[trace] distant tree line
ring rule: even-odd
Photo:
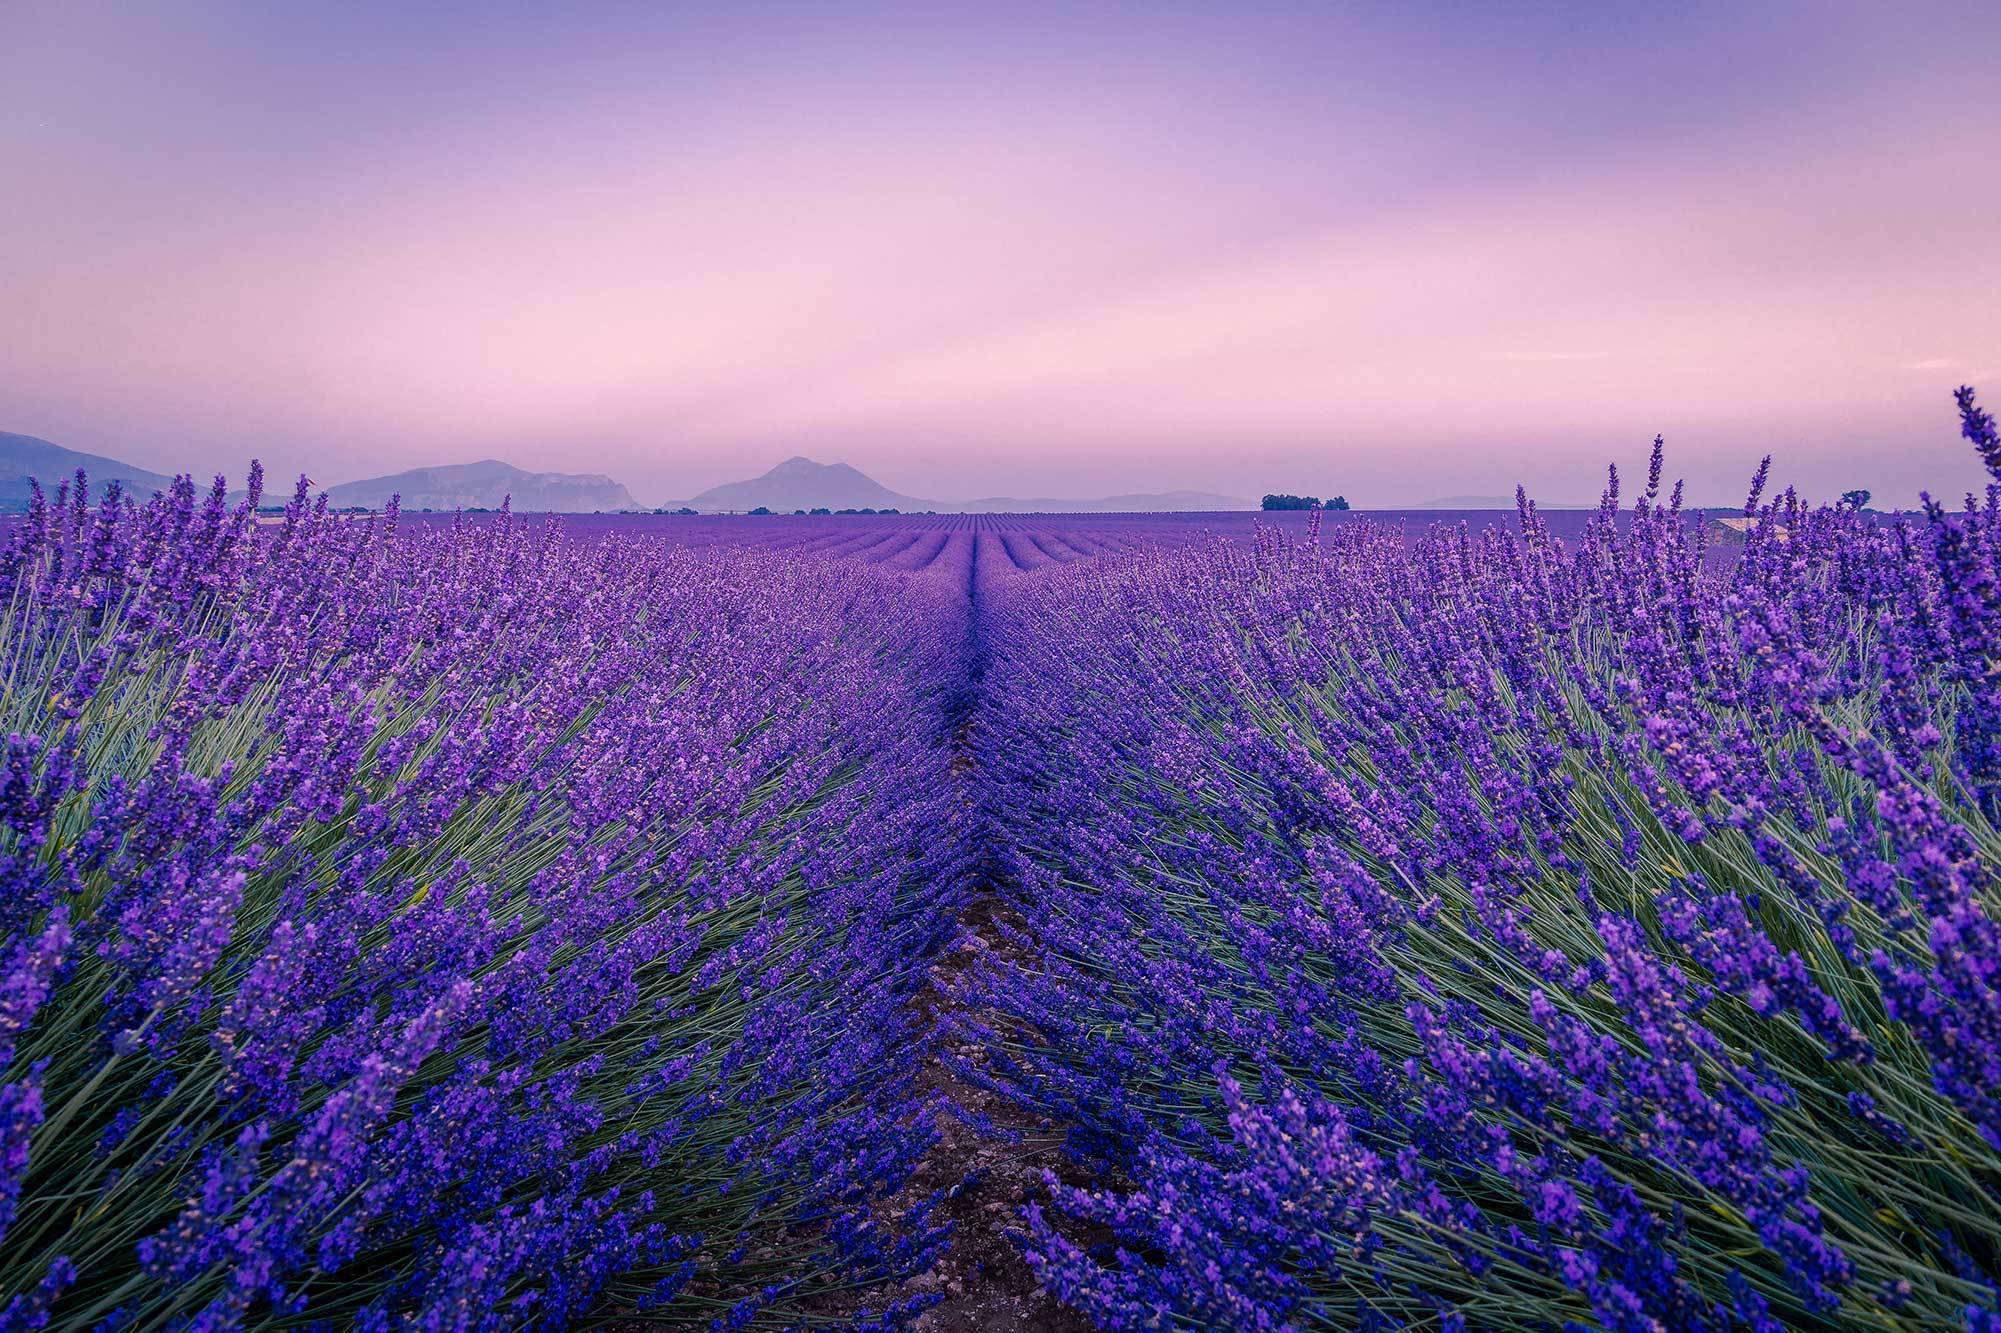
[[[1286,494],[1267,494],[1262,498],[1261,509],[1266,511],[1323,509],[1345,511],[1350,508],[1349,502],[1342,496],[1337,495],[1324,503],[1317,497]]]

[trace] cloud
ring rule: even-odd
[[[1957,359],[1945,357],[1922,360],[1909,365],[1905,368],[1911,372],[1924,372],[1957,368],[1960,363]]]
[[[1963,271],[1991,254],[1991,241],[1970,226],[1941,227],[1926,251],[1847,268],[1839,285],[1826,280],[1878,219],[1829,212],[1828,199],[1880,162],[1860,153],[1842,177],[1828,181],[1770,151],[1707,173],[1672,212],[1658,208],[1638,167],[1466,195],[1448,212],[1403,211],[1365,226],[1343,226],[1159,274],[1121,289],[973,325],[963,332],[719,404],[682,425],[695,438],[805,441],[838,433],[941,438],[1007,428],[1019,439],[1083,432],[1100,441],[1407,435],[1418,404],[1429,428],[1490,436],[1505,424],[1596,431],[1638,415],[1762,431],[1794,419],[1804,398],[1881,425],[1914,404],[1918,384],[1885,382],[1905,369],[1889,348],[1982,338],[1980,309],[1959,299]],[[1941,358],[1909,369],[1945,369],[1958,363]]]

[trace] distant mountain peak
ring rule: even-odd
[[[31,493],[30,478],[39,482],[46,496],[52,496],[57,487],[72,480],[76,471],[81,467],[94,494],[100,494],[107,483],[117,481],[126,495],[143,502],[153,491],[169,489],[173,483],[170,477],[102,456],[71,450],[38,437],[0,431],[0,511],[25,509]]]
[[[505,500],[517,511],[582,512],[639,508],[625,487],[606,475],[527,471],[501,460],[487,459],[473,463],[442,465],[413,469],[399,474],[345,483],[327,489],[328,502],[337,507],[382,508],[394,494],[406,510],[496,508]]]
[[[997,497],[961,503],[919,499],[890,490],[846,462],[821,463],[803,456],[792,456],[757,478],[713,487],[692,498],[691,506],[700,510],[741,512],[761,507],[781,512],[815,508],[929,510],[945,512],[1179,512],[1251,509],[1250,502],[1236,497],[1189,491],[1117,495],[1094,500],[1031,499]]]
[[[803,456],[793,456],[776,465],[764,474],[764,479],[812,479],[825,478],[860,479],[871,484],[875,484],[856,468],[844,462],[822,463]]]
[[[784,511],[815,508],[876,508],[920,509],[931,507],[930,503],[891,491],[847,463],[821,463],[802,456],[792,456],[755,479],[716,486],[697,495],[691,504],[698,509],[736,511],[762,507]]]

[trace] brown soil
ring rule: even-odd
[[[888,1292],[872,1295],[877,1304],[922,1293],[941,1293],[944,1299],[917,1319],[913,1327],[932,1333],[996,1333],[1006,1329],[1031,1333],[1087,1333],[1093,1325],[1042,1290],[1009,1233],[1019,1227],[1019,1208],[1040,1189],[1041,1172],[1059,1166],[1062,1127],[1033,1117],[1008,1100],[963,1081],[943,1057],[934,1060],[924,1080],[925,1092],[947,1097],[970,1114],[987,1117],[1017,1141],[1006,1142],[985,1135],[947,1111],[936,1113],[940,1140],[889,1209],[901,1208],[939,1189],[949,1189],[979,1172],[978,1178],[941,1204],[938,1216],[955,1224],[951,1243],[933,1267]],[[1009,911],[994,897],[976,899],[964,916],[958,945],[938,962],[930,988],[919,1000],[934,1023],[963,1004],[954,984],[984,951],[1006,948],[995,926]],[[951,1053],[977,1065],[980,1048],[964,1045]]]
[[[921,1295],[939,1294],[939,1302],[912,1321],[912,1329],[937,1333],[1091,1333],[1092,1323],[1042,1290],[1010,1234],[1020,1226],[1020,1207],[1041,1192],[1044,1169],[1076,1184],[1061,1152],[1063,1127],[1034,1117],[1007,1099],[961,1080],[946,1051],[937,1051],[920,1077],[917,1090],[922,1100],[947,1099],[1005,1132],[1005,1138],[986,1135],[941,1107],[934,1113],[939,1139],[900,1190],[879,1204],[879,1215],[894,1218],[935,1192],[953,1190],[933,1213],[933,1221],[953,1223],[952,1239],[931,1267],[897,1284],[818,1298],[802,1311],[813,1326],[837,1323],[864,1310],[876,1311]],[[1001,938],[1000,924],[1018,928],[1021,919],[1000,897],[989,893],[976,898],[961,915],[958,939],[935,963],[927,988],[911,1003],[924,1016],[926,1041],[938,1041],[945,1018],[966,1006],[959,982],[986,952],[1014,950]],[[610,1322],[612,1330],[658,1330],[660,1323],[629,1318]],[[960,1045],[948,1053],[977,1067],[983,1054],[978,1046]]]
[[[925,1333],[1090,1333],[1091,1323],[1043,1290],[1010,1234],[1020,1226],[1020,1207],[1040,1190],[1043,1170],[1061,1171],[1063,1128],[957,1076],[952,1056],[977,1068],[984,1054],[977,1045],[935,1050],[918,1086],[925,1099],[942,1098],[1004,1131],[1004,1137],[985,1134],[941,1107],[935,1114],[939,1139],[901,1191],[883,1204],[884,1214],[894,1216],[936,1191],[958,1189],[944,1200],[934,1217],[954,1224],[950,1243],[931,1267],[896,1285],[824,1310],[828,1315],[875,1307],[923,1294],[938,1294],[943,1298],[912,1323]],[[989,884],[969,902],[959,919],[957,939],[933,966],[927,987],[914,1000],[928,1042],[942,1042],[950,1016],[967,1010],[964,977],[986,954],[1007,962],[1021,961],[998,927],[1019,928],[1024,922]],[[973,773],[970,720],[956,730],[953,775],[970,789]]]
[[[1090,1333],[1094,1325],[1043,1290],[1010,1234],[1020,1227],[1020,1207],[1041,1192],[1043,1171],[1054,1171],[1068,1183],[1082,1183],[1062,1155],[1063,1128],[957,1076],[954,1059],[979,1067],[984,1052],[975,1044],[940,1050],[951,1015],[969,1011],[963,980],[985,954],[1007,963],[1033,963],[1003,938],[1001,926],[1019,930],[1025,923],[991,884],[974,896],[959,917],[956,940],[934,963],[925,989],[912,1001],[931,1058],[916,1087],[922,1101],[947,1100],[1003,1132],[988,1136],[941,1107],[934,1114],[939,1138],[901,1189],[878,1206],[881,1217],[896,1217],[936,1192],[949,1191],[932,1220],[953,1223],[952,1239],[931,1267],[897,1284],[819,1298],[803,1311],[811,1325],[826,1324],[925,1294],[942,1298],[911,1323],[924,1333]],[[955,730],[952,776],[965,785],[968,808],[974,796],[970,719]],[[644,1327],[639,1322],[612,1321],[613,1329]]]

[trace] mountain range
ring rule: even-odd
[[[623,485],[602,474],[534,473],[494,459],[472,463],[421,468],[388,476],[337,484],[326,489],[329,504],[337,508],[382,509],[392,496],[399,496],[404,510],[496,509],[506,500],[519,512],[579,512],[629,510],[641,507]]]
[[[84,470],[94,493],[101,494],[103,486],[116,480],[124,492],[143,500],[154,491],[170,487],[172,478],[108,458],[72,450],[33,436],[0,432],[0,512],[26,510],[31,496],[30,479],[38,480],[46,494],[52,496],[56,486],[72,479],[79,467]]]
[[[918,510],[938,507],[930,502],[893,492],[846,463],[821,464],[802,457],[793,457],[778,464],[760,477],[711,487],[687,502],[687,506],[704,511],[744,511],[761,506],[782,511],[813,507]]]
[[[1254,500],[1193,490],[1117,494],[1091,499],[997,496],[961,501],[925,499],[894,491],[848,464],[791,457],[756,478],[711,487],[690,500],[662,506],[709,512],[742,512],[761,507],[781,512],[815,508],[998,513],[1061,512],[1213,512],[1256,508]],[[606,475],[531,472],[491,458],[479,462],[418,468],[387,476],[337,483],[324,490],[329,503],[338,508],[380,509],[396,494],[405,510],[494,509],[507,499],[520,512],[613,512],[645,509],[624,485]],[[72,450],[33,436],[0,432],[0,512],[25,509],[32,477],[50,494],[81,466],[95,490],[114,480],[138,500],[172,485],[172,478],[107,457]],[[1452,495],[1412,509],[1512,509],[1512,498]],[[268,499],[282,501],[291,489],[274,481]]]
[[[850,465],[792,457],[757,478],[711,487],[689,501],[664,505],[708,512],[742,512],[761,507],[782,512],[813,508],[956,512],[1175,512],[1241,510],[1255,507],[1250,500],[1189,490],[1123,494],[1090,499],[997,496],[965,501],[928,500],[893,491]],[[381,509],[395,495],[405,510],[495,509],[508,499],[517,512],[611,512],[643,509],[625,486],[605,475],[532,472],[490,458],[479,462],[418,468],[392,475],[338,483],[324,489],[328,503],[337,508]],[[110,458],[72,450],[33,436],[0,432],[0,512],[24,510],[29,500],[31,477],[49,494],[82,467],[96,492],[115,479],[128,495],[141,500],[172,485],[172,478]],[[290,491],[274,481],[267,498],[280,502]]]
[[[711,487],[685,504],[703,512],[740,511],[763,507],[780,512],[817,508],[893,508],[904,511],[1028,513],[1033,512],[1204,512],[1250,509],[1255,505],[1242,498],[1189,490],[1125,494],[1082,500],[1046,497],[1030,498],[1000,496],[964,501],[943,501],[917,498],[892,491],[846,463],[823,464],[795,455],[758,478]]]
[[[338,508],[381,509],[394,494],[406,510],[494,509],[510,498],[515,510],[574,512],[629,510],[641,507],[624,486],[604,475],[530,472],[496,460],[416,469],[393,475],[338,484],[325,490],[329,503]],[[30,480],[38,480],[47,495],[82,467],[94,493],[101,494],[103,486],[116,480],[127,494],[144,501],[153,491],[170,488],[173,478],[110,458],[72,450],[33,436],[0,432],[0,512],[24,510],[30,500]],[[290,495],[289,485],[267,490],[267,502],[282,501]]]

